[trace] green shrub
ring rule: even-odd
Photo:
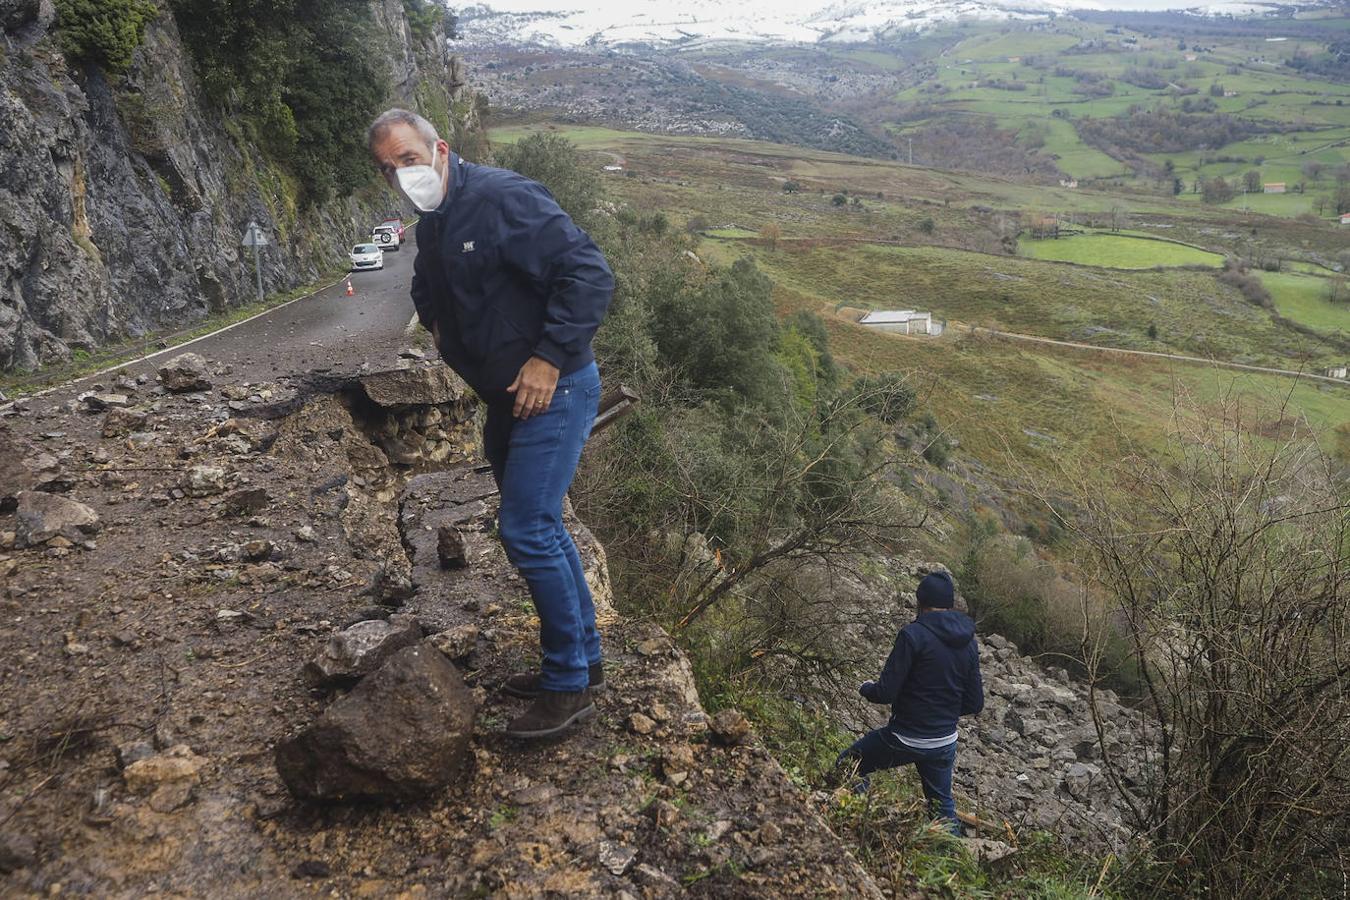
[[[579,222],[589,224],[600,195],[600,182],[594,171],[583,164],[576,146],[561,135],[539,132],[530,135],[513,144],[498,147],[494,152],[494,160],[497,165],[517,172],[545,185],[554,196],[560,206]]]
[[[1082,657],[1086,621],[1089,645],[1099,649],[1098,674],[1112,687],[1132,695],[1138,688],[1138,670],[1126,639],[1111,626],[1109,612],[1100,599],[1062,577],[1054,565],[1037,557],[1029,541],[1002,534],[992,519],[967,523],[967,548],[958,573],[961,589],[982,632],[997,633],[1013,641],[1022,652],[1082,674],[1085,670]]]
[[[57,34],[63,51],[70,60],[95,64],[112,74],[126,70],[142,40],[146,26],[159,15],[159,9],[154,0],[55,0]]]
[[[859,399],[863,409],[887,424],[895,424],[906,418],[913,412],[917,396],[902,373],[884,373],[878,375],[860,377],[854,381],[851,390]]]
[[[935,467],[941,469],[945,467],[949,459],[951,447],[951,443],[946,437],[939,434],[932,437],[925,446],[922,454],[925,460]]]
[[[436,37],[438,31],[446,21],[447,11],[440,3],[433,0],[401,0],[410,27],[415,37],[422,40],[430,40]]]
[[[806,310],[799,310],[784,321],[784,326],[789,330],[794,331],[808,340],[815,351],[817,359],[817,375],[822,384],[832,388],[838,383],[839,369],[829,349],[829,339],[824,320],[816,313]]]
[[[369,5],[340,0],[168,0],[206,94],[232,118],[237,118],[244,134],[251,135],[271,160],[281,165],[301,183],[303,203],[321,202],[333,196],[345,196],[374,178],[361,132],[390,94],[389,76],[381,61],[383,44]]]
[[[775,355],[779,342],[779,327],[772,300],[772,284],[750,259],[739,260],[728,269],[711,273],[704,282],[658,299],[654,312],[654,340],[666,367],[681,374],[683,380],[705,395],[755,406],[781,406],[785,380]]]

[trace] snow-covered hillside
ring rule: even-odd
[[[732,41],[814,43],[822,41],[865,42],[895,31],[920,29],[939,23],[965,19],[1013,19],[1034,20],[1077,9],[1142,8],[1176,8],[1176,0],[922,0],[844,0],[832,3],[819,0],[645,0],[604,0],[582,4],[577,0],[493,0],[492,4],[459,8],[459,27],[466,44],[528,44],[567,48],[643,45],[662,47]],[[1196,7],[1196,12],[1244,14],[1262,8],[1250,2],[1222,2]]]

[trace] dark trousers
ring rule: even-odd
[[[918,772],[931,815],[949,822],[953,833],[959,836],[960,832],[951,790],[957,742],[935,749],[920,749],[907,746],[885,727],[871,731],[859,739],[839,756],[836,765],[857,765],[857,775],[861,778],[860,788],[865,791],[869,784],[869,777],[872,772],[913,764]]]
[[[597,411],[601,388],[595,364],[560,378],[548,409],[525,420],[515,419],[510,406],[490,404],[484,428],[484,450],[500,490],[499,535],[507,554],[527,583],[540,622],[541,688],[553,691],[581,691],[588,686],[588,666],[602,661],[592,597],[575,543],[562,524],[562,504],[573,478]]]

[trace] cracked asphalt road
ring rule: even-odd
[[[411,228],[402,250],[386,254],[384,270],[355,272],[350,275],[355,295],[346,296],[346,278],[313,294],[206,337],[169,348],[113,370],[52,387],[29,398],[18,398],[24,408],[39,409],[51,408],[99,384],[108,384],[122,374],[134,377],[142,372],[153,379],[160,366],[181,352],[194,352],[206,358],[214,371],[229,365],[230,375],[217,378],[217,382],[267,382],[304,373],[348,374],[364,368],[381,369],[395,364],[399,352],[413,344],[418,326],[409,324],[415,312],[408,292],[417,248]]]
[[[350,372],[368,363],[371,368],[390,364],[411,341],[408,325],[414,310],[409,294],[413,260],[417,251],[411,228],[402,250],[385,254],[385,269],[350,273],[356,296],[346,297],[346,279],[306,298],[184,348],[174,348],[149,360],[129,366],[124,370],[133,376],[142,371],[153,372],[177,352],[193,351],[218,364],[232,365],[234,376],[248,380],[272,380],[281,376],[310,371]]]

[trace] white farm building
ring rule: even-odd
[[[859,319],[859,324],[875,330],[914,335],[936,335],[941,333],[941,324],[935,325],[930,312],[922,312],[911,310],[870,311]]]

